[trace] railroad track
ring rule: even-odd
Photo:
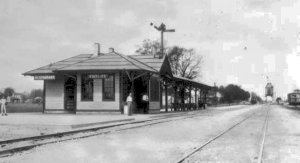
[[[261,140],[259,153],[258,156],[257,163],[262,163],[263,161],[262,162],[263,158],[263,153],[265,141],[266,135],[267,132],[269,119],[270,105],[268,105],[268,109],[266,117],[264,123],[263,132]]]
[[[258,113],[252,113],[248,116],[239,121],[231,126],[220,133],[213,137],[203,144],[202,144],[182,157],[178,159],[175,163],[181,163],[188,160],[189,158],[198,152],[199,152],[208,145],[221,137],[225,134],[229,132],[234,128],[238,126],[250,118],[257,114]],[[257,163],[262,163],[262,159],[263,153],[264,145],[268,123],[270,107],[268,104],[267,109],[268,109],[267,112],[264,122],[263,127],[263,131],[261,140],[260,147],[257,159]]]
[[[0,141],[0,158],[5,157],[11,156],[11,155],[29,150],[39,146],[61,142],[80,139],[115,132],[132,129],[139,128],[147,126],[175,121],[202,116],[203,116],[203,112],[198,112],[195,114],[191,114],[185,113],[181,114],[161,116],[158,118],[123,123],[104,126],[99,127],[95,127],[84,129],[75,130],[63,132],[44,135],[28,137]]]

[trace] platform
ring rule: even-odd
[[[189,114],[193,114],[194,111],[187,111],[183,112],[162,112],[158,114],[134,114],[131,116],[120,114],[111,114],[107,113],[103,114],[54,114],[32,113],[11,113],[6,116],[0,116],[0,141],[14,138],[18,138],[30,136],[35,136],[47,134],[67,131],[93,127],[97,127],[122,123],[141,120],[153,119],[157,118],[170,117],[174,115]],[[222,107],[209,107],[208,110],[212,109],[212,110],[216,109],[221,110],[231,108],[233,109],[242,106],[226,106]],[[203,110],[195,110],[198,111],[205,111]]]

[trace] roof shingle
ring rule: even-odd
[[[53,74],[53,71],[64,67],[67,66],[78,63],[79,62],[89,59],[94,54],[81,54],[76,56],[60,61],[59,61],[55,63],[50,64],[36,69],[23,73],[23,75],[30,75],[47,74]]]

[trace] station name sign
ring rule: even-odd
[[[101,79],[108,78],[108,74],[90,74],[89,73],[88,78],[93,79]]]
[[[35,75],[34,78],[34,80],[55,80],[55,75]]]

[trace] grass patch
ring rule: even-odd
[[[6,105],[7,111],[9,113],[16,113],[33,112],[42,112],[43,110],[43,104],[39,104],[27,103],[8,103],[7,107]]]

